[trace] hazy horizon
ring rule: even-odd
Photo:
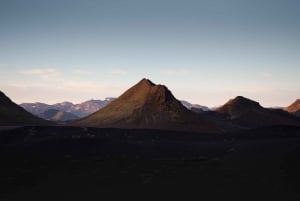
[[[280,106],[287,106],[300,97],[299,80],[300,66],[300,2],[295,0],[256,0],[252,1],[240,0],[202,0],[197,1],[193,0],[155,0],[151,1],[135,0],[122,1],[118,0],[82,1],[77,0],[71,1],[67,0],[39,1],[34,0],[22,1],[2,0],[0,4],[0,70],[0,89],[16,103],[29,102],[44,102],[49,104],[66,101],[78,103],[91,99],[103,99],[107,97],[117,97],[144,77],[158,84],[166,85],[177,99],[212,107],[222,105],[231,98],[240,95],[258,101],[265,107]]]

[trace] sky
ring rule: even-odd
[[[212,107],[222,105],[229,99],[240,95],[256,100],[264,106],[285,106],[291,104],[295,99],[300,98],[300,1],[296,0],[140,0],[25,0],[0,0],[0,89],[16,103],[29,102],[38,102],[53,103],[67,101],[78,103],[91,99],[103,99],[107,97],[116,97],[143,78],[147,78],[158,84],[164,84],[171,90],[176,98]]]

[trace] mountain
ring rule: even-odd
[[[230,99],[227,103],[220,107],[215,110],[219,112],[228,115],[229,118],[232,119],[238,118],[246,114],[248,114],[252,112],[258,113],[260,112],[264,112],[265,110],[259,103],[241,96],[237,96],[236,98],[232,99]]]
[[[74,104],[70,102],[64,101],[66,102],[59,103],[53,104],[55,105],[50,106],[50,109],[55,109],[67,112],[73,112]]]
[[[297,99],[297,100],[287,107],[283,109],[286,111],[300,117],[300,99]]]
[[[291,112],[298,112],[296,111],[300,110],[300,99],[297,99],[297,100],[287,107],[285,109],[286,111]]]
[[[149,79],[142,79],[141,81],[129,89],[118,98],[113,101],[108,105],[97,112],[85,118],[74,122],[73,125],[96,127],[107,127],[130,128],[145,128],[156,129],[179,130],[197,131],[214,132],[219,131],[215,126],[200,116],[192,112],[183,106],[173,95],[166,86],[153,84]]]
[[[107,98],[104,100],[92,100],[86,101],[80,104],[75,105],[73,108],[74,109],[69,112],[71,112],[78,116],[83,117],[87,116],[99,110],[104,107],[116,98]]]
[[[79,119],[79,117],[73,114],[68,112],[62,111],[55,109],[49,109],[38,115],[40,117],[44,119],[53,121],[57,122],[61,122],[70,120]]]
[[[26,110],[27,111],[31,113],[31,114],[38,115],[49,109],[51,109],[51,105],[50,105],[43,103],[38,102],[34,103],[23,103],[18,106],[20,106]]]
[[[95,112],[104,107],[112,101],[115,99],[113,98],[107,98],[104,100],[89,100],[79,104],[74,104],[70,102],[66,102],[58,103],[51,105],[50,105],[43,103],[23,103],[19,105],[29,112],[35,115],[39,115],[50,109],[54,109],[74,114],[80,118],[87,116]]]
[[[22,108],[10,100],[5,94],[0,91],[0,126],[7,126],[28,125],[50,125],[51,123],[45,120],[39,118],[33,115]]]
[[[230,100],[225,104],[215,110],[217,113],[222,114],[225,118],[230,120],[238,125],[252,128],[255,127],[275,125],[295,125],[300,126],[300,121],[296,118],[288,113],[280,109],[267,109],[261,106],[259,103],[241,96],[239,96]]]
[[[188,101],[182,100],[181,101],[182,105],[184,106],[190,110],[194,109],[195,110],[199,110],[199,109],[203,111],[210,111],[210,109],[208,107],[196,104],[189,103]]]

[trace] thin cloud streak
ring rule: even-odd
[[[259,72],[259,75],[260,77],[269,78],[273,76],[272,73],[268,72]]]
[[[2,86],[2,91],[12,91],[11,96],[12,100],[18,103],[27,102],[43,102],[51,104],[59,102],[67,101],[76,102],[74,103],[81,102],[91,99],[103,99],[106,97],[111,96],[115,97],[120,95],[125,89],[124,86],[109,82],[93,81],[66,80],[57,82],[53,80],[46,83],[39,83],[31,81],[14,81]],[[25,94],[21,97],[19,95],[21,94]]]
[[[39,78],[47,80],[57,78],[61,76],[61,74],[57,69],[53,68],[40,69],[36,68],[38,69],[31,69],[23,71],[21,71],[21,74],[34,76],[38,76]]]
[[[190,75],[191,73],[189,70],[185,69],[165,69],[161,71],[163,75],[170,76],[177,76]]]
[[[125,70],[119,69],[114,69],[110,71],[110,74],[117,76],[123,76],[128,74]]]
[[[89,75],[94,73],[91,71],[84,70],[80,69],[76,69],[72,71],[73,74],[80,75]]]

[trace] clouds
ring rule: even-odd
[[[184,76],[189,75],[192,73],[187,69],[179,69],[173,68],[175,69],[169,68],[168,69],[164,69],[160,72],[164,75],[169,76]]]
[[[123,76],[128,74],[127,71],[120,69],[112,69],[110,72],[111,75],[119,76]]]
[[[78,69],[46,68],[31,68],[17,71],[15,75],[5,82],[0,80],[1,90],[10,91],[11,98],[18,103],[27,102],[40,102],[53,103],[65,101],[71,101],[75,103],[79,103],[92,98],[97,99],[102,99],[108,96],[118,96],[126,89],[126,85],[122,84],[122,81],[117,81],[106,77],[112,74],[107,70],[102,73],[99,71],[94,71]]]
[[[14,86],[18,86],[39,87],[45,87],[47,86],[58,89],[74,89],[78,88],[87,90],[93,88],[94,88],[98,85],[102,85],[102,83],[91,81],[90,76],[93,73],[85,70],[77,69],[63,72],[56,68],[37,68],[33,69],[30,69],[22,71],[20,73],[27,76],[33,79],[22,79],[21,81],[11,82]],[[39,78],[42,80],[37,81],[37,80],[32,78]],[[19,83],[22,82],[22,84]]]
[[[19,103],[24,102],[41,102],[52,103],[64,101],[71,101],[77,103],[93,98],[96,99],[102,99],[108,96],[118,96],[127,89],[144,77],[148,78],[158,84],[165,84],[178,98],[201,104],[211,106],[223,104],[227,99],[238,95],[242,95],[256,100],[260,100],[267,105],[285,105],[280,103],[279,100],[286,101],[281,99],[277,93],[283,94],[292,81],[286,82],[285,76],[274,69],[260,67],[260,69],[253,69],[250,73],[239,69],[230,69],[224,73],[216,71],[219,69],[210,67],[205,68],[185,67],[181,65],[175,65],[173,66],[164,64],[151,68],[149,63],[138,70],[127,66],[109,64],[97,65],[89,65],[85,68],[78,68],[79,64],[75,67],[72,65],[64,67],[51,67],[51,66],[36,68],[22,67],[12,67],[2,73],[0,81],[1,90],[9,91],[10,97],[15,101]],[[294,92],[289,92],[289,97],[300,94],[298,89]],[[270,99],[271,95],[277,99]],[[210,72],[206,71],[208,68]]]
[[[57,69],[53,68],[48,68],[44,69],[40,68],[35,68],[37,69],[30,69],[22,71],[20,72],[25,75],[30,75],[39,77],[39,78],[47,80],[59,78],[61,75],[61,74]]]
[[[260,72],[257,74],[261,77],[265,78],[269,78],[273,76],[271,72],[263,71],[261,72]]]
[[[80,69],[75,69],[71,71],[73,72],[72,73],[76,75],[89,75],[93,73],[94,72],[86,70]]]
[[[4,67],[2,68],[6,67],[9,67],[10,65],[9,64],[1,63],[0,64],[0,68]]]

